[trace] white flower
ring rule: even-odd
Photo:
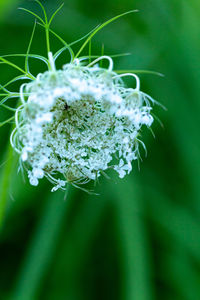
[[[112,69],[112,61],[110,57],[101,57],[108,58],[110,65],[108,70],[92,64],[84,66],[77,62],[65,65],[63,70],[48,71],[37,76],[36,80],[26,84],[21,88],[22,105],[16,116],[16,127],[12,135],[12,144],[16,151],[20,153],[21,160],[28,170],[28,177],[32,185],[38,185],[38,180],[46,176],[54,185],[52,192],[65,187],[66,183],[78,184],[93,180],[100,176],[102,171],[112,167],[122,178],[132,170],[131,162],[138,158],[138,135],[142,126],[151,126],[154,118],[150,115],[151,109],[149,102],[153,99],[139,90],[139,78],[134,74],[117,75]],[[127,75],[136,78],[136,88],[126,88],[121,77]]]
[[[48,113],[43,113],[36,118],[35,122],[38,124],[44,123],[47,122],[51,122],[52,120],[53,114],[50,112],[46,112]]]

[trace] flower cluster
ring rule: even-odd
[[[111,168],[118,172],[120,179],[132,170],[131,161],[138,159],[139,154],[138,149],[139,141],[138,136],[143,125],[150,127],[153,121],[150,102],[153,102],[152,98],[140,90],[139,78],[134,74],[130,73],[119,75],[113,71],[113,63],[111,57],[103,56],[85,66],[82,61],[77,59],[64,66],[62,70],[56,70],[53,62],[51,53],[48,54],[51,59],[52,69],[38,75],[34,81],[21,85],[20,96],[22,104],[17,110],[15,116],[16,126],[11,136],[12,147],[20,154],[21,165],[27,170],[30,184],[37,186],[40,178],[46,177],[54,184],[52,192],[60,188],[64,189],[67,182],[75,185],[88,182],[90,180],[96,180],[106,169]],[[136,82],[136,88],[127,88],[122,80],[122,76],[133,76]],[[102,59],[108,59],[110,64],[108,69],[100,67],[97,62]]]

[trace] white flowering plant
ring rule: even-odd
[[[132,161],[140,158],[139,149],[139,144],[145,145],[140,139],[140,133],[142,126],[150,127],[153,121],[152,106],[155,102],[150,96],[140,90],[140,80],[134,72],[122,72],[114,70],[112,57],[102,54],[102,56],[92,56],[90,52],[88,56],[80,56],[83,50],[88,44],[90,49],[91,40],[97,32],[111,22],[130,12],[119,15],[97,27],[77,42],[84,41],[76,55],[71,47],[74,43],[68,44],[50,28],[53,19],[62,6],[61,5],[49,19],[42,4],[36,0],[43,12],[43,18],[33,12],[24,8],[23,10],[33,15],[35,19],[34,27],[26,54],[19,54],[13,56],[24,56],[26,65],[22,68],[10,61],[7,55],[0,57],[0,63],[6,64],[18,70],[22,74],[0,87],[1,93],[1,106],[15,112],[12,117],[1,123],[1,125],[14,121],[14,127],[10,137],[10,141],[13,148],[19,155],[19,165],[21,170],[26,170],[31,185],[37,186],[40,178],[46,177],[53,185],[52,191],[59,189],[65,190],[67,183],[79,187],[91,180],[96,181],[102,173],[106,175],[106,170],[111,169],[115,170],[121,179],[132,171]],[[31,46],[35,30],[37,25],[42,26],[46,34],[47,57],[30,53]],[[40,60],[46,64],[47,70],[35,76],[30,71],[29,62],[30,58]],[[56,60],[64,51],[68,51],[71,59],[60,69],[56,69]],[[50,45],[50,34],[52,34],[62,42],[63,46],[56,53],[52,53]],[[9,90],[9,85],[19,80],[24,82],[20,86],[20,91],[14,92]],[[135,81],[135,87],[127,87],[123,80],[124,76],[131,76]],[[7,99],[19,99],[16,109],[6,104]],[[101,64],[102,60],[108,60],[108,67],[104,68]]]

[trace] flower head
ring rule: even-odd
[[[15,127],[10,138],[12,147],[19,153],[20,166],[27,171],[30,184],[36,186],[43,177],[47,177],[54,185],[52,191],[59,189],[65,189],[67,182],[77,186],[91,180],[95,180],[108,169],[114,169],[121,179],[132,170],[132,161],[139,158],[139,136],[142,125],[150,127],[153,121],[151,114],[153,99],[140,90],[140,81],[137,75],[129,72],[119,75],[113,68],[113,61],[111,57],[105,55],[97,58],[91,62],[91,57],[79,57],[80,53],[96,32],[112,21],[124,14],[118,16],[106,22],[92,32],[75,56],[70,46],[64,42],[64,47],[54,54],[50,51],[49,28],[54,14],[48,22],[45,12],[45,19],[38,18],[45,28],[46,32],[48,59],[39,55],[31,55],[29,52],[36,24],[35,23],[28,50],[25,56],[25,71],[2,57],[1,61],[15,67],[23,73],[21,77],[14,78],[11,82],[21,79],[29,79],[30,81],[21,85],[19,93],[14,93],[15,97],[19,97],[20,103],[15,113]],[[47,64],[48,70],[35,76],[29,72],[28,57],[40,59]],[[69,50],[72,60],[62,68],[57,70],[55,64],[56,58],[65,50]],[[122,79],[126,76],[132,76],[136,83],[135,87],[127,87]],[[100,60],[108,60],[109,64],[108,68],[104,68],[99,65]],[[8,94],[5,99],[13,97],[13,93],[8,91],[4,85],[3,91]],[[41,3],[37,1],[43,9]]]
[[[132,168],[131,162],[138,158],[138,135],[142,126],[151,126],[153,119],[151,115],[150,98],[139,89],[139,78],[134,74],[117,75],[111,68],[106,69],[100,67],[96,64],[90,64],[85,66],[77,60],[66,65],[60,70],[48,71],[37,76],[35,80],[21,86],[21,98],[22,104],[16,112],[16,127],[13,132],[11,141],[14,148],[20,155],[21,162],[28,170],[28,177],[32,185],[37,185],[39,180],[45,176],[56,185],[53,189],[64,188],[66,183],[80,183],[94,180],[100,176],[102,171],[112,168],[123,178]],[[124,75],[132,75],[136,80],[136,88],[127,88],[122,80]],[[111,58],[104,56],[98,59],[108,59],[111,63]]]

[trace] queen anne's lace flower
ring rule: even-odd
[[[152,98],[140,91],[139,79],[136,75],[131,73],[119,75],[112,70],[112,61],[110,57],[104,56],[86,66],[77,60],[64,66],[62,70],[52,70],[38,75],[34,81],[22,85],[20,93],[22,104],[16,112],[16,127],[12,134],[11,139],[12,146],[20,155],[21,164],[27,169],[30,184],[37,186],[40,178],[47,177],[54,185],[52,191],[65,187],[66,183],[78,184],[97,179],[108,168],[114,169],[121,179],[132,170],[131,161],[138,159],[138,136],[142,125],[151,126],[153,120],[150,103]],[[136,80],[136,88],[127,88],[122,80],[122,76],[133,76]],[[96,64],[99,59],[109,59],[110,65],[108,69],[101,68]]]

